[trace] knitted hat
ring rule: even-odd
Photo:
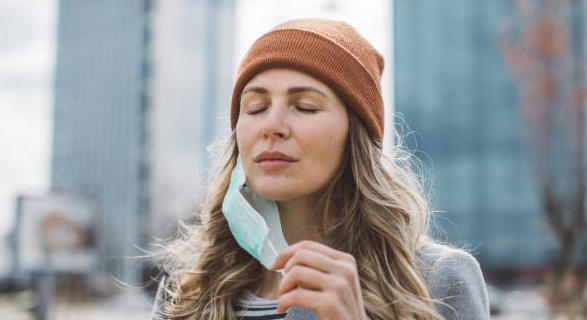
[[[381,143],[383,138],[384,124],[384,112],[380,81],[384,66],[384,60],[381,54],[351,26],[344,22],[321,19],[301,19],[285,22],[275,27],[258,39],[247,52],[241,63],[237,73],[231,100],[231,129],[235,128],[238,119],[241,93],[247,83],[259,73],[271,68],[289,68],[306,73],[316,78],[329,86],[345,104],[349,108],[355,112],[375,140]]]

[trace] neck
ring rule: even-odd
[[[284,237],[288,244],[291,245],[303,240],[311,240],[323,243],[326,243],[320,239],[317,226],[314,222],[313,217],[316,213],[315,208],[317,201],[317,197],[303,197],[305,198],[283,201],[277,201],[281,225]],[[281,280],[281,276],[279,273],[269,270],[263,268],[262,282],[255,292],[258,296],[269,299],[278,299],[279,295],[279,284]]]
[[[291,200],[277,202],[279,211],[282,229],[285,239],[289,245],[296,243],[303,240],[311,240],[324,243],[319,237],[318,228],[314,221],[315,209],[317,198],[316,196],[309,196],[307,197]]]

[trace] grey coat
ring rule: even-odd
[[[438,301],[435,305],[439,313],[447,320],[482,320],[489,319],[489,305],[487,292],[481,270],[478,262],[472,255],[460,249],[456,249],[440,244],[427,244],[417,253],[417,261],[432,298]],[[311,310],[296,306],[288,309],[285,320],[318,320],[316,314]],[[153,308],[153,316],[160,305],[160,296],[159,291]]]

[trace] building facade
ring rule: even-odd
[[[154,238],[170,234],[168,225],[172,225],[181,211],[175,201],[189,192],[184,208],[195,208],[206,194],[192,188],[205,180],[207,166],[205,148],[220,130],[217,125],[225,102],[217,97],[228,96],[232,66],[232,1],[193,0],[175,1],[128,0],[123,2],[111,0],[97,2],[62,0],[59,5],[58,45],[55,81],[54,133],[50,190],[92,199],[98,205],[99,231],[96,237],[103,256],[98,270],[132,284],[138,283],[145,262],[130,257],[143,254],[139,248],[148,249]]]
[[[544,220],[533,175],[532,162],[524,135],[528,126],[519,111],[517,90],[509,75],[499,51],[498,39],[501,21],[515,12],[513,1],[495,1],[475,2],[464,0],[455,0],[439,2],[420,0],[397,0],[394,7],[395,65],[394,76],[396,111],[403,114],[408,124],[417,134],[406,138],[432,171],[434,196],[432,200],[436,211],[433,229],[435,236],[469,248],[486,267],[503,267],[540,265],[556,257],[557,243]]]
[[[58,44],[55,78],[54,132],[51,175],[51,191],[91,198],[99,204],[98,214],[100,227],[97,236],[98,245],[104,257],[99,270],[126,280],[132,280],[137,273],[137,265],[124,257],[136,252],[132,246],[144,244],[144,228],[148,210],[149,162],[149,138],[147,126],[150,106],[148,93],[150,38],[150,2],[142,0],[120,2],[111,0],[102,2],[80,1],[61,1],[59,5]]]

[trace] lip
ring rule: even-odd
[[[292,164],[293,163],[292,161],[280,160],[263,160],[259,162],[256,164],[265,169],[274,169],[283,168]]]
[[[254,158],[254,162],[260,163],[258,162],[273,161],[278,161],[293,162],[297,161],[296,159],[286,154],[282,153],[278,151],[263,151]]]
[[[254,159],[254,162],[261,167],[265,169],[277,169],[286,167],[297,161],[296,159],[286,154],[276,151],[264,151],[256,156]]]

